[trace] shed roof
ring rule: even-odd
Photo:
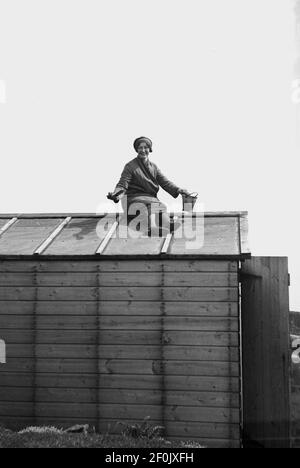
[[[76,213],[36,214],[0,214],[0,258],[70,258],[96,258],[100,256],[106,258],[115,257],[122,258],[148,256],[154,257],[167,256],[168,258],[179,257],[231,258],[238,259],[249,257],[247,212],[207,212],[190,214],[184,213],[175,213],[182,221],[182,227],[175,234],[164,237],[148,237],[132,229],[130,223],[117,213],[103,214]]]

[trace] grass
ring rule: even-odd
[[[0,448],[182,448],[202,448],[197,442],[168,441],[159,435],[159,426],[155,427],[151,426],[148,422],[143,421],[140,425],[128,426],[128,425],[123,428],[122,434],[118,435],[106,434],[98,434],[94,432],[70,433],[58,428],[45,426],[29,428],[16,432],[0,427]]]

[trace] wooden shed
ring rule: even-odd
[[[196,440],[209,447],[241,447],[245,436],[263,445],[286,446],[289,442],[289,390],[287,374],[289,370],[288,318],[287,267],[286,259],[251,259],[247,241],[247,212],[227,212],[223,213],[206,213],[203,219],[204,245],[187,244],[186,236],[146,237],[141,234],[124,237],[117,235],[124,226],[118,217],[86,214],[0,215],[0,339],[6,342],[6,364],[0,364],[0,424],[13,428],[44,424],[64,427],[79,423],[89,424],[101,432],[121,430],[117,423],[133,424],[149,417],[152,425],[163,425],[165,437],[183,440]],[[183,225],[192,227],[195,222],[195,215],[184,216]],[[258,429],[260,417],[267,421],[263,429]],[[105,233],[98,226],[105,219],[107,223]],[[268,365],[274,365],[277,358],[275,376]],[[271,342],[272,355],[264,354]],[[275,421],[271,410],[277,404]],[[266,298],[262,310],[262,294]],[[276,384],[277,395],[272,395]]]

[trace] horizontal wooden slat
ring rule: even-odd
[[[182,361],[176,360],[163,362],[160,360],[128,360],[124,359],[120,360],[114,359],[99,359],[99,369],[100,373],[118,373],[130,374],[134,373],[147,374],[190,375],[203,375],[212,376],[216,375],[225,376],[238,376],[239,372],[239,367],[237,363],[229,362],[203,361]]]
[[[207,330],[212,331],[238,331],[238,322],[236,318],[203,317],[172,317],[166,316],[162,325],[161,317],[140,317],[136,316],[130,317],[114,316],[113,318],[104,316],[99,319],[101,330],[115,330],[120,329],[129,330],[133,329],[135,330],[142,329],[146,330],[157,329],[166,331],[171,330],[183,331],[187,330],[198,331],[196,330],[203,331]]]
[[[187,302],[183,303],[176,301],[161,302],[139,301],[99,301],[99,312],[102,316],[107,315],[111,316],[118,315],[161,315],[162,311],[161,307],[164,306],[164,314],[168,316],[206,316],[229,317],[238,315],[238,306],[237,302]],[[40,302],[20,301],[6,301],[0,300],[0,314],[27,315],[32,315],[34,310],[37,316],[42,315],[71,315],[74,319],[78,314],[81,318],[86,315],[95,316],[98,314],[98,307],[97,302],[69,301],[44,301]]]
[[[98,271],[98,267],[100,271],[115,272],[161,272],[163,267],[165,272],[237,272],[238,268],[238,261],[210,260],[153,260],[149,261],[141,260],[135,260],[113,261],[100,259],[101,261],[96,260],[90,261],[36,261],[32,260],[28,261],[24,261],[20,260],[16,261],[0,260],[0,272],[32,272],[36,269],[40,272],[93,272]]]
[[[8,273],[0,272],[0,286],[63,286],[68,287],[75,286],[96,286],[98,285],[107,287],[116,285],[128,287],[145,286],[159,287],[163,284],[167,287],[183,286],[216,287],[233,287],[238,285],[237,273],[225,272],[221,273],[213,272],[184,272],[178,273],[170,272],[166,273],[160,272],[148,272],[142,276],[137,272],[108,272],[97,274],[97,272],[68,272],[39,272],[36,276],[35,273],[13,272]]]
[[[170,407],[166,407],[164,411],[164,421],[178,421],[219,422],[224,422],[237,423],[239,420],[239,410],[234,408],[209,408],[192,406],[190,407],[186,407],[174,405]],[[99,411],[103,418],[118,418],[133,419],[138,418],[142,419],[148,415],[152,419],[159,419],[161,416],[161,409],[159,406],[143,405],[137,405],[99,404]]]
[[[195,406],[187,407],[174,405],[166,407],[164,413],[166,421],[175,421],[216,422],[239,423],[239,410],[236,408],[229,408],[199,407]],[[130,405],[108,404],[99,404],[99,412],[103,418],[122,419],[143,419],[148,416],[152,419],[161,419],[162,410],[160,405]],[[83,403],[79,404],[67,403],[36,403],[35,408],[35,414],[39,417],[49,417],[53,418],[58,417],[62,418],[71,416],[92,418],[97,416],[97,405]],[[31,416],[33,408],[32,403],[5,402],[0,404],[0,416]]]
[[[228,301],[230,302],[238,300],[238,287],[228,288],[218,287],[214,288],[198,287],[165,287],[161,288],[153,287],[100,287],[101,300],[107,300],[105,301],[128,300],[159,301],[163,298],[164,301]],[[31,287],[15,287],[8,286],[4,287],[0,287],[0,297],[4,300],[27,300],[31,301],[35,300],[39,301],[48,300],[70,300],[93,301],[97,300],[99,292],[96,287],[41,287],[37,288]]]
[[[237,377],[229,376],[230,377],[222,376],[194,376],[190,375],[186,376],[174,375],[164,375],[164,385],[169,391],[176,390],[184,391],[186,389],[193,391],[235,392],[239,392],[239,381]],[[151,388],[155,388],[159,385],[161,385],[161,380],[157,381],[162,377],[155,375],[144,375],[142,379],[139,376],[127,374],[128,375],[116,374],[112,375],[102,374],[99,384],[101,388]]]
[[[134,389],[136,390],[122,389],[100,389],[99,391],[95,389],[44,388],[36,388],[35,393],[32,388],[0,387],[0,402],[31,402],[36,401],[40,404],[45,402],[62,403],[97,403],[98,401],[102,403],[123,404],[143,404],[158,405],[162,404],[163,393],[162,389],[150,390]],[[226,408],[239,406],[239,393],[208,392],[174,391],[166,391],[164,398],[164,405],[201,406],[218,407],[222,407]]]
[[[104,359],[100,359],[97,366],[97,359],[45,359],[37,358],[34,363],[32,358],[8,358],[5,367],[5,372],[39,372],[72,373],[76,372],[89,373],[98,372],[106,374],[138,374],[145,375],[150,374],[187,375],[218,376],[239,376],[239,368],[238,363],[232,362],[200,361],[176,360],[168,361],[163,364],[161,360],[150,360]]]
[[[203,406],[229,408],[239,408],[239,393],[227,393],[219,392],[215,393],[211,392],[171,391],[165,388],[165,393],[163,396],[161,390],[154,391],[134,390],[123,390],[119,389],[115,390],[111,389],[102,389],[99,394],[99,400],[101,403],[124,404],[152,404],[157,405],[162,404],[162,398],[165,406],[173,405],[190,406]]]
[[[1,332],[1,338],[8,344],[13,343],[28,344],[32,344],[34,339],[37,344],[95,344],[99,341],[103,344],[117,345],[122,344],[126,345],[134,343],[138,345],[154,345],[161,344],[161,339],[166,344],[179,346],[184,345],[221,346],[238,346],[238,333],[234,332],[184,331],[165,331],[162,336],[160,331],[127,330],[126,332],[122,331],[100,330],[99,336],[97,331],[87,330],[83,331],[79,330],[39,330],[35,333],[31,330],[11,330],[3,329]]]
[[[140,376],[135,374],[131,375],[113,374],[115,375],[102,374],[100,379],[98,379],[98,374],[70,374],[66,375],[58,373],[49,374],[45,373],[37,373],[34,375],[27,373],[20,373],[16,374],[2,371],[0,373],[2,387],[32,387],[43,388],[45,387],[85,389],[87,388],[94,389],[98,387],[105,389],[158,389],[162,384],[161,375],[144,375],[142,380]],[[216,392],[239,392],[239,377],[231,377],[217,376],[210,377],[194,376],[175,376],[166,375],[164,378],[164,384],[166,389],[183,391],[186,389],[199,392],[203,391]]]
[[[97,409],[95,404],[59,403],[35,403],[35,410],[32,402],[28,403],[14,402],[0,402],[0,418],[3,416],[16,416],[20,417],[25,416],[30,417],[34,413],[39,417],[45,417],[59,418],[72,417],[76,416],[78,418],[84,417],[89,418],[93,418],[97,417]]]
[[[239,352],[238,347],[217,347],[195,346],[165,346],[163,350],[160,345],[156,346],[148,345],[129,345],[125,346],[115,345],[101,345],[97,347],[85,345],[36,345],[35,350],[32,345],[12,345],[8,344],[6,351],[8,358],[19,357],[58,358],[77,358],[81,359],[94,358],[98,356],[107,359],[160,359],[163,353],[164,359],[173,360],[171,359],[180,360],[231,361],[238,362],[239,358]]]
[[[237,318],[207,317],[165,317],[163,324],[161,317],[157,316],[152,317],[148,316],[112,316],[99,316],[99,326],[102,331],[107,330],[168,330],[172,330],[185,331],[183,330],[203,331],[207,330],[212,331],[238,331],[239,324]],[[58,315],[52,316],[29,316],[7,315],[2,314],[0,317],[0,329],[16,328],[23,329],[31,329],[42,330],[46,329],[79,330],[95,330],[97,326],[97,317],[82,317],[62,316]]]

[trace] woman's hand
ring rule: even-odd
[[[184,195],[189,195],[190,193],[188,190],[184,189],[179,189],[179,194]]]
[[[111,200],[115,203],[118,203],[119,199],[117,195],[116,196],[113,192],[109,192],[107,195],[107,199]]]
[[[123,197],[124,193],[124,191],[122,190],[117,190],[113,192],[109,192],[107,195],[107,199],[114,201],[114,203],[118,203],[121,198]]]

